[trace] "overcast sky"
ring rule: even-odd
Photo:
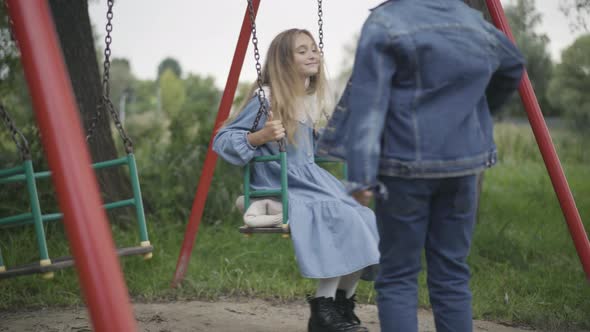
[[[114,57],[123,57],[130,60],[133,72],[139,79],[154,79],[160,60],[169,56],[179,60],[184,72],[214,76],[217,87],[223,87],[226,81],[246,6],[246,0],[169,0],[165,1],[149,0],[118,0],[114,8],[112,53]],[[351,43],[359,31],[371,8],[379,4],[383,0],[323,0],[324,14],[324,37],[326,61],[329,74],[335,77],[340,71],[345,57],[344,46]],[[283,30],[295,27],[308,29],[317,36],[317,0],[262,0],[257,19],[259,46],[264,59],[266,50],[273,36]],[[537,9],[543,14],[543,23],[539,32],[546,33],[551,40],[550,49],[553,58],[558,61],[561,51],[572,43],[579,34],[570,32],[567,18],[558,10],[559,0],[536,0]],[[104,35],[106,0],[90,1],[90,17],[102,39]],[[249,47],[240,80],[253,80],[255,76],[253,53]],[[513,0],[501,0],[505,6]]]

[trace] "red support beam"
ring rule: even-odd
[[[182,246],[177,263],[175,274],[171,286],[175,287],[184,279],[203,213],[207,197],[217,161],[217,155],[212,149],[213,139],[217,131],[229,115],[235,94],[245,56],[247,50],[251,32],[251,25],[248,8],[246,10],[231,66],[228,76],[215,123],[204,164],[201,174],[189,221],[187,225]],[[254,13],[256,14],[259,8],[260,0],[253,0]]]
[[[52,174],[52,178],[58,197],[60,208],[64,216],[64,224],[86,302],[89,308],[90,317],[95,331],[138,331],[133,314],[127,290],[120,267],[99,192],[97,182],[91,167],[91,159],[85,142],[78,111],[70,81],[60,48],[58,39],[47,2],[41,1],[8,0],[7,4],[9,16],[13,22],[14,33],[21,52],[21,59],[32,99],[37,122],[41,132],[42,143]]]
[[[527,73],[525,72],[519,88],[519,92],[536,140],[543,158],[559,202],[580,260],[586,275],[588,281],[590,281],[590,243],[561,165],[539,105],[530,80]],[[503,31],[513,42],[515,41],[500,1],[498,0],[486,0],[488,8],[495,26]]]

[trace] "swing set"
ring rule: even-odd
[[[0,185],[21,182],[25,182],[28,195],[30,212],[0,218],[0,227],[8,227],[30,225],[34,225],[40,259],[38,263],[33,263],[7,268],[0,252],[0,279],[35,273],[41,273],[46,280],[54,277],[53,271],[73,266],[75,261],[69,256],[51,259],[49,255],[45,233],[44,224],[63,219],[63,213],[43,213],[39,200],[39,195],[36,183],[38,179],[44,179],[52,177],[52,171],[34,172],[28,141],[11,118],[5,108],[0,101],[0,116],[8,129],[23,161],[22,165],[6,169],[0,170]],[[134,207],[139,230],[140,246],[117,248],[118,256],[143,255],[144,259],[151,259],[153,248],[149,241],[135,157],[133,151],[133,143],[127,134],[110,99],[110,67],[112,19],[113,15],[113,1],[109,1],[108,6],[104,55],[102,87],[103,93],[99,104],[89,126],[86,141],[91,140],[96,131],[98,121],[104,111],[108,111],[122,139],[127,155],[123,157],[111,160],[103,161],[92,164],[92,168],[96,170],[119,166],[128,166],[133,198],[103,204],[105,210],[131,206]]]
[[[48,5],[46,1],[34,2],[15,0],[6,0],[8,12],[21,53],[21,58],[45,152],[51,172],[51,177],[57,193],[67,235],[94,330],[99,331],[136,331],[137,327],[109,228],[104,206],[102,205],[97,182],[92,170],[100,167],[92,165],[79,119],[79,115]],[[590,282],[590,244],[547,128],[529,79],[525,72],[519,90],[530,122],[586,276]],[[172,286],[177,286],[184,277],[199,227],[217,159],[210,142],[177,264]],[[255,31],[254,19],[261,0],[247,0],[248,4],[241,28],[230,70],[218,111],[213,133],[217,131],[229,114],[250,37]],[[35,173],[25,157],[23,165],[0,173],[0,179],[15,177],[28,183],[37,178],[49,177],[50,173]],[[499,0],[485,0],[494,24],[514,40]],[[10,223],[33,222],[37,228],[40,223],[34,219],[49,219],[31,199],[31,210],[38,209],[37,218],[34,211],[29,215]],[[14,137],[20,137],[19,146],[25,140],[15,131],[11,131]],[[134,161],[128,163],[130,169],[135,167]],[[140,194],[132,200],[140,200]],[[113,1],[108,0],[110,7]]]
[[[219,108],[217,117],[197,189],[183,243],[178,259],[175,273],[171,286],[176,287],[184,278],[203,213],[217,158],[217,154],[212,149],[212,142],[215,134],[229,114],[248,44],[248,40],[251,33],[257,72],[258,96],[261,105],[251,131],[255,132],[260,118],[266,111],[264,101],[264,91],[262,87],[260,57],[257,44],[255,17],[261,0],[247,0],[247,6],[229,74]],[[525,72],[519,90],[523,102],[538,144],[578,253],[588,279],[590,279],[590,244],[558,158],[527,73]],[[270,196],[278,196],[282,198],[283,212],[283,228],[251,228],[244,226],[240,228],[240,232],[248,234],[259,233],[280,233],[288,237],[287,195],[288,189],[286,178],[286,153],[284,149],[284,142],[279,142],[279,155],[258,157],[245,166],[244,177],[244,190],[246,210],[249,203],[249,197]],[[254,162],[281,161],[281,190],[254,192],[250,191],[250,166]],[[499,0],[485,0],[496,27],[502,30],[514,42],[513,36]],[[323,56],[322,0],[318,0],[319,46]],[[332,161],[315,159],[317,161]]]

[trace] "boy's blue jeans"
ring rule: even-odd
[[[442,332],[450,331],[457,332],[472,331],[471,293],[469,287],[470,272],[466,260],[471,244],[477,206],[477,174],[462,177],[433,179],[413,179],[383,176],[379,179],[388,188],[388,199],[377,199],[376,209],[380,238],[380,270],[375,283],[381,328],[383,332],[418,332],[417,311],[418,293],[417,278],[421,268],[421,254],[424,249],[427,266],[427,283],[437,331]]]

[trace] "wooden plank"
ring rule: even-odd
[[[289,227],[284,228],[282,227],[260,227],[254,228],[246,226],[242,226],[239,228],[239,232],[245,234],[290,234],[290,230]]]

